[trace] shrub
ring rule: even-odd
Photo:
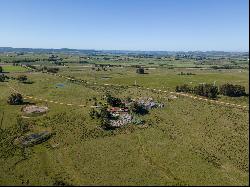
[[[136,71],[136,73],[140,74],[144,74],[144,68],[138,68]]]
[[[23,82],[27,81],[27,76],[25,75],[19,75],[17,78],[17,80],[21,81],[19,82]]]
[[[101,107],[101,110],[98,116],[100,119],[101,117],[101,125],[103,129],[108,130],[112,130],[116,128],[112,126],[110,122],[110,120],[112,117],[109,111],[107,111],[107,107],[103,107],[102,109]]]
[[[114,97],[112,97],[112,96],[108,94],[107,96],[106,94],[106,99],[108,104],[114,107],[124,107],[124,105],[121,100],[121,99]]]
[[[59,70],[59,68],[47,68],[47,72],[53,73],[57,73]]]
[[[4,82],[5,80],[5,75],[4,74],[0,74],[0,82]]]
[[[135,102],[131,104],[130,107],[130,111],[135,113],[138,114],[144,115],[145,114],[149,113],[148,110],[144,107],[145,106],[136,102]]]
[[[184,85],[176,86],[176,92],[192,92],[192,87],[188,86],[190,85],[185,84]]]
[[[105,118],[102,118],[101,121],[101,127],[106,130],[114,130],[115,128],[116,127],[112,126],[109,120]]]
[[[107,120],[111,119],[111,115],[109,111],[107,111],[107,107],[102,107],[99,114],[99,117],[103,119],[109,119]]]
[[[95,117],[99,118],[100,116],[100,115],[96,110],[92,109],[91,109],[89,113],[90,116],[93,120]]]
[[[12,95],[11,93],[11,97],[10,95],[7,101],[9,104],[14,105],[18,105],[23,104],[23,98],[21,94],[19,93],[13,93]]]
[[[197,86],[193,87],[195,88],[188,86],[190,85],[185,84],[184,85],[176,86],[176,92],[180,92],[193,93],[198,95],[207,97],[212,98],[216,98],[218,94],[218,87],[211,84],[201,84]]]
[[[194,87],[194,90],[193,90],[195,94],[211,98],[216,98],[218,94],[218,87],[212,84],[201,84],[199,85]]]
[[[27,64],[26,66],[34,70],[37,70],[37,67],[33,65]]]
[[[219,92],[220,94],[232,97],[237,97],[244,96],[246,95],[245,88],[244,86],[239,85],[227,84],[229,83],[225,84],[224,84],[220,86]]]

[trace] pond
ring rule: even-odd
[[[62,83],[57,83],[56,86],[58,88],[63,88],[65,85]]]

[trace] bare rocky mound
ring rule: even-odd
[[[42,114],[47,112],[48,111],[48,107],[44,106],[29,105],[24,107],[23,106],[22,111],[26,114]]]

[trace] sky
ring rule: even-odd
[[[153,50],[176,51],[193,51],[197,50],[204,51],[212,50],[229,51],[249,51],[249,4],[248,0],[0,0],[0,47],[60,48],[122,50]]]

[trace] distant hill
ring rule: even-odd
[[[129,55],[158,56],[167,56],[165,55],[172,56],[204,56],[202,57],[209,56],[249,56],[249,52],[235,52],[215,51],[190,51],[186,52],[182,51],[142,51],[122,50],[104,50],[84,49],[71,49],[67,48],[55,49],[35,48],[20,48],[4,47],[0,47],[0,53],[47,53],[45,54],[52,53],[57,53],[72,54],[99,55],[109,55],[107,54],[116,55]]]

